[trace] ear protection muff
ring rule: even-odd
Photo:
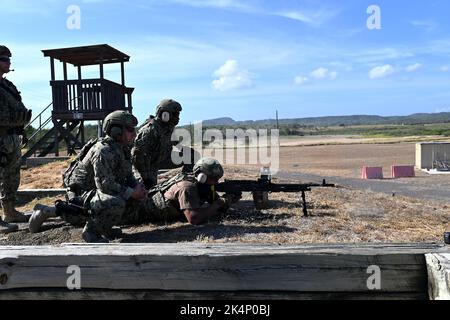
[[[170,121],[170,113],[166,111],[164,111],[161,115],[161,120],[166,123]]]
[[[122,135],[123,131],[121,127],[117,126],[112,126],[112,128],[110,130],[110,136],[113,137]]]
[[[201,173],[199,174],[198,174],[196,178],[199,183],[204,184],[207,182],[208,178],[206,174],[202,173]]]

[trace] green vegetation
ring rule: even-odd
[[[281,125],[279,129],[280,131],[280,136],[307,136],[330,135],[358,135],[369,138],[380,137],[394,137],[417,136],[439,136],[450,137],[450,123],[443,123],[439,124],[433,124],[389,125],[355,125],[349,126],[345,125],[331,126],[303,126],[298,124],[286,125]],[[237,125],[227,126],[219,125],[217,126],[211,126],[203,127],[203,131],[210,129],[220,130],[225,137],[227,129],[240,129],[244,130],[252,129],[256,130],[263,129],[274,129],[274,125],[260,125],[256,126],[246,125],[235,126]],[[188,126],[183,128],[189,129]]]

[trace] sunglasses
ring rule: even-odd
[[[11,61],[10,58],[6,57],[0,57],[0,61],[3,62],[10,62]]]

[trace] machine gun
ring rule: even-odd
[[[277,193],[281,192],[294,193],[301,193],[301,198],[300,200],[302,204],[304,217],[308,217],[308,213],[306,199],[306,192],[312,191],[312,188],[319,187],[337,187],[333,184],[328,184],[325,179],[321,184],[314,183],[304,184],[279,184],[271,182],[271,175],[267,171],[263,171],[262,175],[257,181],[245,180],[226,180],[220,183],[215,186],[215,191],[228,194],[241,196],[242,192],[252,192],[255,206],[258,209],[263,209],[266,207],[268,200],[268,193]]]

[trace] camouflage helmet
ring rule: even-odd
[[[0,56],[5,56],[10,57],[12,56],[11,52],[6,46],[2,45],[0,45]]]
[[[201,158],[195,165],[193,169],[193,173],[197,176],[198,174],[203,173],[209,178],[214,178],[219,179],[224,175],[224,171],[222,166],[219,162],[219,161],[213,158]]]
[[[138,124],[138,121],[136,117],[130,113],[126,111],[114,111],[107,116],[104,121],[103,127],[103,131],[109,135],[111,134],[111,130],[113,126],[118,126],[122,128],[129,127],[135,128]]]
[[[182,108],[181,104],[174,100],[170,99],[163,99],[157,107],[156,112],[156,116],[158,117],[160,116],[162,112],[166,111],[172,113],[170,114],[180,113],[182,110]]]

